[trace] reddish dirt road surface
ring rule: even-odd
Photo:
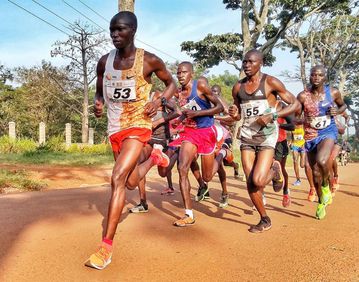
[[[0,247],[0,281],[136,281],[345,281],[359,281],[359,218],[356,212],[359,196],[359,164],[350,164],[346,167],[339,167],[341,185],[324,221],[314,219],[316,204],[306,201],[308,187],[304,176],[302,186],[291,189],[292,203],[289,208],[282,208],[280,193],[274,193],[270,187],[266,188],[268,214],[272,218],[273,226],[271,230],[261,234],[252,234],[247,231],[250,225],[258,222],[258,214],[252,210],[252,206],[245,189],[245,182],[233,179],[233,170],[227,169],[230,195],[230,206],[224,210],[217,207],[220,194],[220,185],[216,176],[210,184],[211,199],[194,205],[196,225],[185,228],[172,227],[172,221],[183,215],[182,200],[177,188],[175,196],[161,196],[160,191],[165,185],[165,180],[156,176],[156,171],[152,169],[147,184],[147,194],[150,211],[146,214],[129,214],[125,210],[115,238],[115,249],[112,263],[104,270],[100,271],[85,267],[83,263],[99,244],[108,202],[110,189],[107,183],[112,169],[106,168],[102,170],[74,168],[30,168],[37,177],[51,180],[47,191],[0,195],[0,222],[1,226]],[[138,190],[128,192],[126,210],[138,201]],[[294,182],[293,170],[289,169],[290,183]],[[178,176],[174,173],[174,183],[178,183]],[[57,187],[74,189],[52,189]]]

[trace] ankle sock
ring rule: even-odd
[[[193,219],[194,218],[193,211],[194,210],[189,209],[185,209],[185,214],[192,218]]]

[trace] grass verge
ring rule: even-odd
[[[4,193],[11,192],[19,190],[20,191],[39,191],[43,189],[47,186],[45,183],[38,181],[30,180],[28,177],[30,176],[23,170],[12,170],[0,169],[0,193]]]

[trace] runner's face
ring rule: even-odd
[[[311,85],[318,87],[323,85],[325,81],[325,74],[323,70],[321,69],[313,69],[310,74],[310,81]]]
[[[257,73],[260,70],[261,66],[261,62],[260,58],[253,53],[247,53],[244,58],[242,63],[242,67],[245,74],[250,77]]]
[[[117,18],[116,18],[110,22],[110,34],[112,41],[114,45],[117,49],[121,49],[127,47],[131,42],[132,44],[135,32],[135,31],[125,19]]]
[[[213,94],[217,96],[220,96],[220,91],[218,87],[212,87],[212,89],[211,89]]]
[[[193,74],[190,66],[186,64],[183,64],[178,66],[177,74],[177,78],[182,87],[183,86],[187,85],[192,79],[192,74]]]

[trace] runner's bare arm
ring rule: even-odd
[[[229,107],[228,111],[230,116],[233,120],[238,121],[241,119],[240,110],[240,105],[238,99],[237,94],[239,91],[240,87],[240,83],[238,82],[233,86],[232,91],[232,96],[234,104],[233,105]]]
[[[153,73],[157,74],[156,75],[166,86],[163,92],[162,97],[166,98],[167,100],[172,97],[176,90],[176,86],[174,81],[170,73],[167,69],[164,63],[160,58],[155,55],[145,51],[144,75],[146,80],[149,81],[152,74]],[[161,101],[162,100],[158,99],[154,101],[147,103],[145,107],[145,112],[151,117],[155,115],[158,107],[161,105]]]
[[[344,102],[344,101],[340,92],[338,89],[333,88],[331,91],[333,98],[334,102],[338,107],[339,108],[333,107],[331,107],[329,111],[330,116],[334,116],[342,114],[346,110],[347,106]]]
[[[103,93],[103,77],[105,70],[105,66],[108,55],[108,54],[100,58],[96,68],[97,75],[96,86],[96,90],[94,102],[94,113],[97,118],[101,117],[103,113],[104,100]]]
[[[282,82],[276,78],[269,75],[266,81],[272,93],[276,93],[281,99],[283,101],[287,104],[287,106],[282,108],[282,109],[277,112],[278,117],[284,117],[296,112],[300,109],[300,104],[299,102],[294,95],[287,90]]]

